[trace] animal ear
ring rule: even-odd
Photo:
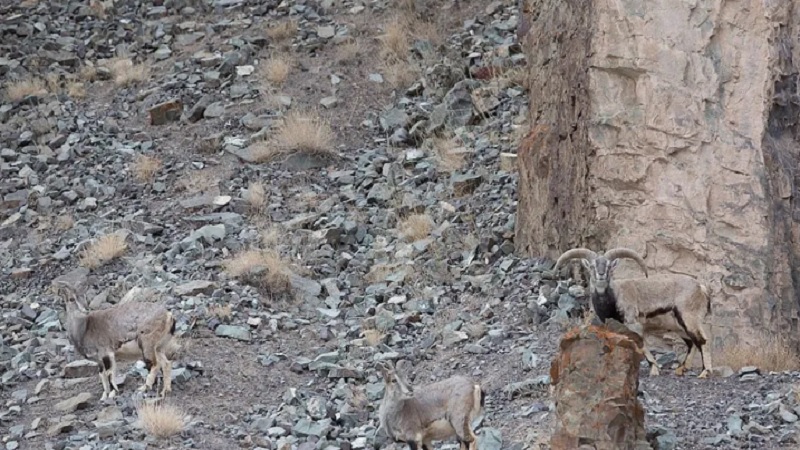
[[[377,367],[381,376],[386,383],[391,382],[393,378],[391,369],[385,364],[383,363],[378,363]]]
[[[609,271],[613,271],[616,267],[619,262],[619,259],[616,259],[612,260],[609,266]]]

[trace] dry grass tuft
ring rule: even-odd
[[[428,237],[433,229],[434,223],[431,217],[426,214],[412,214],[403,220],[398,224],[398,228],[402,237],[403,237],[409,242],[413,242]]]
[[[408,21],[396,15],[389,21],[385,27],[384,34],[380,37],[381,45],[380,57],[387,62],[406,61],[410,43]]]
[[[150,75],[150,68],[145,64],[136,64],[129,58],[116,57],[106,62],[106,66],[110,70],[115,83],[119,86],[123,87],[128,85],[147,80]]]
[[[94,16],[100,19],[105,19],[107,15],[105,6],[101,0],[90,0],[89,7],[92,12]]]
[[[455,171],[460,169],[465,165],[466,159],[463,149],[458,139],[454,138],[435,137],[430,142],[431,147],[434,154],[437,165],[441,170],[448,171]]]
[[[6,93],[6,97],[13,102],[19,101],[30,96],[42,96],[48,94],[48,90],[45,81],[39,78],[31,78],[23,80],[8,82],[5,87]]]
[[[331,144],[334,137],[333,132],[328,121],[323,119],[316,113],[291,112],[279,127],[276,134],[276,142],[280,148],[290,151],[301,151],[326,154],[331,151]]]
[[[273,54],[269,59],[262,63],[259,70],[261,77],[268,86],[267,87],[273,86],[277,87],[282,85],[287,79],[290,72],[293,61],[287,54]]]
[[[298,24],[296,20],[290,20],[288,21],[280,22],[275,26],[268,28],[266,31],[267,36],[272,40],[278,42],[284,41],[291,38],[295,36],[297,32],[297,28]]]
[[[266,248],[274,248],[278,243],[281,236],[281,230],[280,226],[269,226],[260,232],[261,241],[262,245]]]
[[[356,40],[351,40],[351,41],[340,45],[336,48],[335,59],[339,64],[349,64],[358,60],[361,55],[363,50],[361,44]]]
[[[85,84],[81,82],[72,81],[67,83],[66,89],[67,95],[72,98],[80,99],[85,98],[87,94]]]
[[[379,345],[384,342],[386,335],[382,333],[377,330],[372,329],[368,329],[363,331],[364,337],[364,341],[368,346],[375,347]]]
[[[57,217],[55,221],[55,228],[59,231],[66,231],[70,229],[74,226],[74,219],[71,215],[67,214],[63,215]]]
[[[230,319],[232,315],[232,307],[229,305],[213,305],[208,309],[208,313],[209,317],[215,317],[222,321],[226,321]]]
[[[257,162],[267,162],[278,156],[294,152],[301,152],[322,155],[330,155],[332,151],[332,143],[334,134],[328,121],[322,118],[316,113],[291,112],[278,127],[274,136],[270,141],[265,141],[251,146],[252,156]]]
[[[421,74],[421,70],[417,64],[404,61],[392,61],[383,64],[383,73],[386,80],[392,87],[399,88],[409,86],[419,78]]]
[[[255,213],[262,213],[266,207],[267,203],[267,193],[264,185],[260,182],[251,182],[248,186],[245,198],[251,210]]]
[[[95,66],[84,66],[80,69],[79,76],[81,80],[88,81],[93,81],[97,79],[97,70]]]
[[[157,438],[164,438],[172,436],[183,431],[185,424],[184,415],[182,411],[175,406],[167,404],[149,403],[136,404],[136,408],[138,419],[138,425],[148,434]]]
[[[288,263],[282,259],[277,252],[270,250],[247,250],[224,262],[224,267],[229,276],[240,279],[246,283],[265,288],[272,294],[285,294],[291,292],[290,271]]]
[[[189,194],[194,194],[208,191],[218,189],[218,186],[223,176],[218,169],[211,168],[207,168],[202,170],[189,172],[177,180],[177,185],[179,189]]]
[[[768,335],[760,332],[752,343],[740,343],[723,348],[715,354],[713,360],[714,366],[730,366],[735,372],[746,366],[755,366],[764,371],[772,371],[779,372],[800,370],[800,356],[795,352],[786,338],[779,335]]]
[[[162,161],[158,158],[145,155],[137,155],[133,163],[133,172],[136,179],[141,182],[151,182],[155,175],[162,167]]]
[[[388,275],[392,273],[396,268],[396,266],[385,264],[376,264],[371,267],[369,271],[364,278],[370,283],[379,283],[384,281]]]
[[[121,256],[127,249],[127,245],[125,241],[125,237],[117,233],[113,233],[102,236],[98,238],[84,250],[80,258],[80,265],[87,268],[92,269],[99,267]]]

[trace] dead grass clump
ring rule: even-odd
[[[150,68],[145,64],[136,64],[129,58],[116,57],[106,62],[106,65],[111,72],[115,84],[122,87],[147,80],[150,74]]]
[[[208,313],[209,317],[216,318],[222,321],[226,321],[230,319],[232,315],[232,309],[230,305],[213,305],[208,309]]]
[[[285,294],[291,292],[290,271],[287,262],[283,260],[277,252],[270,250],[247,250],[224,262],[224,267],[229,276],[240,279],[246,283],[267,289],[271,294]]]
[[[277,244],[280,238],[281,234],[281,230],[279,226],[269,226],[260,232],[261,241],[262,245],[266,248],[274,248]]]
[[[67,95],[72,98],[81,99],[85,98],[87,94],[85,84],[81,82],[72,81],[67,83],[66,89]]]
[[[791,346],[788,340],[784,336],[759,333],[751,343],[740,343],[722,348],[719,352],[715,353],[713,361],[715,366],[730,366],[735,372],[746,366],[755,366],[764,371],[772,371],[776,372],[800,370],[800,357]]]
[[[93,81],[97,79],[97,70],[95,66],[84,66],[80,69],[79,76],[81,80],[88,81]]]
[[[280,22],[275,26],[268,28],[266,31],[267,36],[272,40],[278,42],[284,41],[292,37],[296,34],[298,25],[296,20],[290,20],[288,21]]]
[[[315,113],[291,112],[278,127],[273,138],[268,141],[264,141],[251,146],[252,157],[259,162],[267,162],[278,156],[294,152],[301,152],[322,155],[330,155],[332,151],[332,143],[334,135],[329,122]]]
[[[55,221],[55,228],[59,231],[66,231],[70,229],[74,226],[74,219],[71,215],[67,214],[63,215],[57,217]]]
[[[410,43],[408,22],[400,17],[396,16],[389,21],[385,27],[384,33],[380,38],[382,46],[380,54],[382,59],[390,62],[406,60],[409,49]]]
[[[335,60],[342,64],[349,64],[354,62],[358,59],[362,52],[362,47],[358,40],[350,40],[352,41],[337,46],[335,53]]]
[[[262,63],[260,70],[261,77],[268,86],[280,86],[287,80],[292,64],[292,60],[288,55],[282,54],[274,54],[269,59]]]
[[[404,219],[398,224],[398,228],[402,237],[404,237],[407,241],[412,242],[422,239],[430,235],[431,231],[433,230],[434,222],[427,214],[412,214]]]
[[[399,88],[409,86],[416,81],[420,77],[421,71],[417,64],[404,61],[391,61],[383,64],[383,73],[386,80],[392,87]]]
[[[147,402],[138,404],[136,408],[138,419],[138,425],[148,434],[157,438],[164,438],[172,436],[181,432],[184,428],[185,424],[183,412],[175,406],[167,404]]]
[[[267,193],[264,185],[260,182],[251,182],[248,187],[245,198],[251,210],[256,213],[261,213],[265,209],[267,202]]]
[[[363,277],[370,283],[379,283],[384,281],[388,275],[392,273],[395,270],[396,266],[385,264],[376,264],[371,267],[369,272]]]
[[[6,97],[13,102],[19,101],[30,96],[42,96],[48,94],[48,90],[45,81],[39,78],[31,78],[17,81],[13,81],[6,84]]]
[[[107,15],[105,6],[101,0],[90,0],[89,4],[89,8],[94,16],[100,19],[105,19]]]
[[[184,191],[189,194],[194,194],[204,192],[211,190],[218,190],[218,185],[221,180],[221,176],[218,170],[208,168],[202,170],[189,172],[178,179],[176,183],[179,189]]]
[[[377,330],[373,329],[368,329],[363,331],[364,337],[364,341],[367,345],[371,347],[375,347],[383,343],[386,335]]]
[[[445,171],[455,171],[460,169],[464,166],[466,161],[465,154],[459,141],[455,138],[435,137],[430,142],[438,167]]]
[[[125,241],[125,237],[117,233],[113,233],[102,236],[98,238],[85,249],[80,258],[80,265],[87,268],[92,269],[99,267],[121,256],[127,249],[127,245]]]
[[[293,112],[288,115],[284,121],[278,128],[276,135],[276,142],[280,148],[289,151],[301,151],[326,154],[331,151],[331,145],[334,136],[332,130],[328,121],[321,118],[318,114],[310,113]]]
[[[151,182],[155,175],[162,167],[162,161],[158,158],[146,155],[137,155],[133,164],[133,171],[135,178],[141,182]]]

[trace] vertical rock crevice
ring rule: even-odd
[[[771,103],[768,112],[766,128],[761,146],[765,165],[763,181],[769,202],[768,219],[770,226],[770,252],[774,257],[767,259],[767,292],[765,299],[766,312],[760,324],[754,322],[753,326],[767,326],[771,329],[779,329],[790,336],[798,335],[798,309],[800,305],[800,219],[800,198],[798,172],[800,165],[800,93],[798,89],[798,61],[794,54],[799,50],[796,45],[797,24],[794,9],[790,4],[786,23],[778,27],[774,41],[775,67],[776,72]]]
[[[519,213],[536,219],[517,225],[517,241],[522,243],[521,252],[533,254],[545,254],[581,242],[581,236],[587,233],[586,195],[589,154],[586,120],[589,106],[588,87],[588,59],[592,29],[592,2],[588,0],[551,1],[547,0],[525,0],[522,10],[526,15],[521,32],[525,47],[532,50],[528,53],[530,66],[537,68],[530,73],[530,122],[536,125],[524,140],[519,150],[520,182],[526,189],[520,190]]]

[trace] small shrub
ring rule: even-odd
[[[227,321],[231,318],[232,314],[232,309],[230,305],[214,305],[209,308],[208,313],[210,317],[215,317],[222,321]]]
[[[81,82],[72,81],[68,83],[66,88],[67,94],[70,98],[80,99],[85,98],[87,94],[85,84]]]
[[[407,241],[412,242],[425,238],[430,234],[433,228],[434,224],[433,220],[426,214],[412,214],[400,222],[398,226],[400,233]]]
[[[730,366],[735,372],[746,366],[755,366],[764,371],[772,371],[779,372],[800,370],[800,358],[784,336],[767,334],[762,332],[756,334],[755,340],[749,343],[740,343],[722,348],[719,352],[712,354],[712,362],[714,366]]]
[[[137,155],[133,164],[133,172],[136,179],[141,182],[151,182],[155,175],[162,167],[162,162],[159,158],[146,155]]]
[[[277,252],[269,250],[247,250],[224,262],[225,271],[232,277],[240,279],[246,283],[267,289],[270,293],[278,295],[291,293],[290,271],[287,262],[283,260]]]
[[[261,213],[265,209],[267,201],[267,193],[264,185],[260,182],[251,182],[248,187],[246,195],[246,200],[251,210],[256,213]]]
[[[121,256],[127,249],[127,245],[125,241],[125,237],[117,233],[113,233],[99,237],[85,249],[80,259],[80,265],[87,268],[92,269],[99,267]]]
[[[394,88],[401,88],[409,86],[419,78],[420,74],[420,69],[416,64],[403,61],[395,61],[391,62],[383,63],[383,75],[387,82]]]
[[[8,100],[16,102],[30,96],[42,96],[48,94],[48,90],[45,81],[39,78],[31,78],[17,81],[13,81],[6,84],[6,95]]]
[[[147,80],[150,74],[150,68],[145,64],[134,64],[130,58],[117,57],[106,62],[106,66],[111,72],[115,84],[122,87]]]
[[[272,40],[278,42],[284,41],[293,37],[297,32],[297,21],[293,20],[279,22],[277,25],[267,29],[266,32],[267,36]]]
[[[263,62],[260,69],[260,73],[262,78],[268,86],[280,86],[285,82],[291,69],[292,61],[288,56],[281,54],[277,54],[272,56],[267,60]]]
[[[74,226],[74,219],[71,215],[67,214],[68,215],[62,215],[57,217],[55,221],[55,228],[59,231],[66,231],[70,229]]]
[[[385,334],[373,329],[368,329],[363,331],[364,337],[364,341],[368,346],[372,347],[376,347],[382,343],[383,343],[385,338]]]
[[[331,147],[334,134],[328,122],[315,114],[296,112],[291,112],[278,127],[273,138],[268,141],[263,141],[251,146],[252,157],[259,162],[267,162],[279,156],[294,152],[303,152],[322,155],[328,155],[332,153]]]
[[[441,170],[448,171],[453,171],[461,169],[465,163],[465,154],[459,150],[463,149],[455,138],[451,138],[435,137],[430,142],[438,166]]]
[[[325,154],[331,152],[331,145],[333,138],[333,132],[328,122],[316,114],[310,113],[306,114],[298,112],[292,112],[286,118],[282,124],[277,129],[275,141],[279,148],[286,151],[302,151]]]
[[[138,404],[136,408],[138,419],[138,425],[148,434],[157,438],[166,438],[178,434],[184,429],[185,424],[184,413],[174,405],[153,403],[148,402]]]
[[[381,41],[382,45],[381,50],[381,57],[386,61],[404,61],[409,51],[410,44],[408,27],[405,21],[398,17],[394,17],[386,26]]]

